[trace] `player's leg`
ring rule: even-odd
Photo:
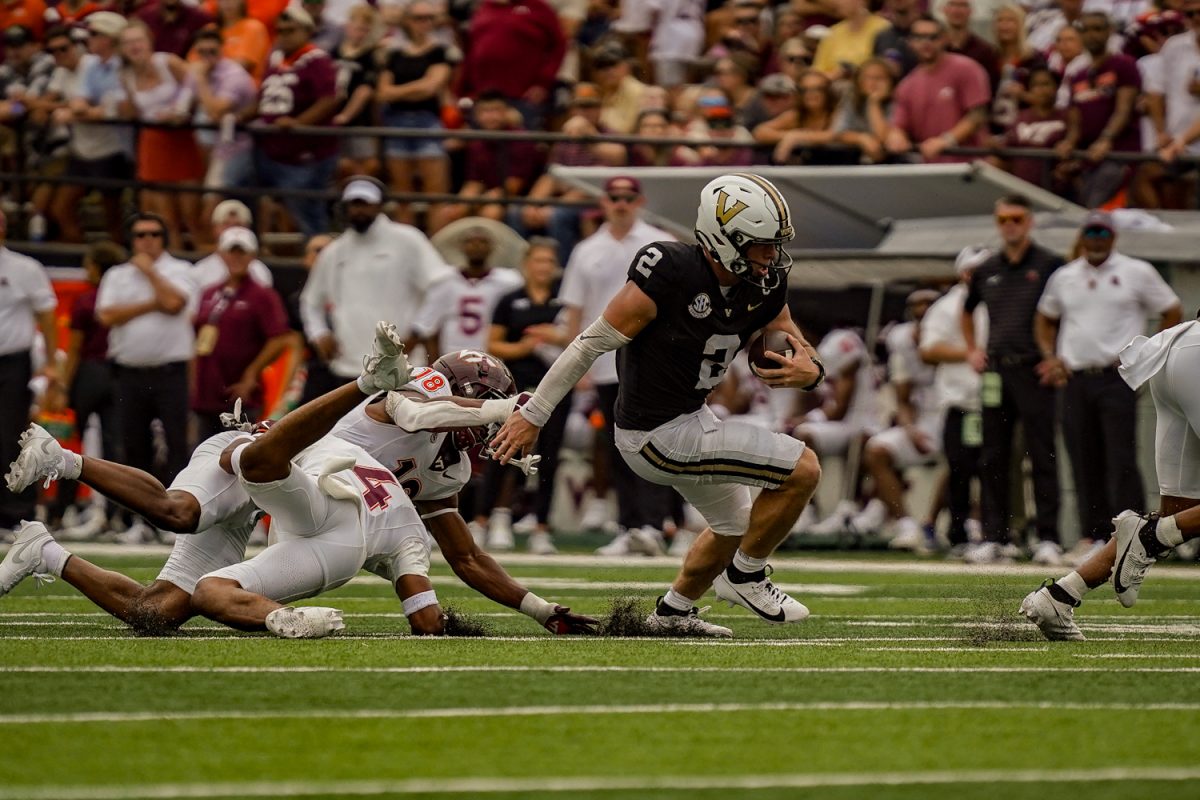
[[[363,568],[383,578],[393,585],[414,635],[441,635],[445,629],[443,613],[428,575],[433,541],[415,507],[402,496],[395,498],[377,513],[369,517],[365,544],[366,554]]]

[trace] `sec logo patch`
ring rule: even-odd
[[[707,293],[699,293],[694,298],[688,308],[690,314],[697,319],[702,319],[710,315],[712,311],[711,299]]]

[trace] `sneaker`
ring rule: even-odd
[[[0,565],[0,598],[11,591],[14,587],[28,576],[33,575],[38,586],[53,582],[54,577],[45,570],[42,561],[42,548],[48,542],[53,541],[53,537],[44,524],[36,522],[28,522],[21,525],[14,531],[16,538]]]
[[[1136,603],[1141,585],[1149,568],[1172,548],[1161,545],[1156,536],[1158,515],[1142,515],[1130,510],[1125,510],[1113,520],[1115,527],[1116,547],[1113,583],[1119,601],[1125,607],[1132,607]]]
[[[801,622],[809,616],[809,609],[776,587],[770,580],[771,569],[769,565],[754,573],[744,573],[731,565],[714,580],[713,587],[718,598],[728,602],[730,606],[740,605],[750,610],[767,622],[777,624]]]
[[[1103,549],[1106,543],[1104,541],[1094,540],[1087,538],[1081,538],[1072,548],[1063,555],[1064,563],[1074,566],[1079,566],[1087,561],[1098,552]]]
[[[380,321],[376,326],[372,352],[363,358],[363,370],[358,379],[359,386],[366,394],[398,389],[411,380],[412,369],[404,351],[403,338],[394,324]]]
[[[808,503],[805,507],[790,530],[790,535],[803,535],[811,530],[819,521],[816,511],[812,503]]]
[[[74,526],[66,528],[58,533],[58,539],[68,541],[87,541],[94,540],[104,532],[107,526],[107,520],[102,512],[90,515],[82,515],[80,522]]]
[[[686,613],[665,605],[660,597],[656,609],[646,619],[647,628],[653,633],[663,635],[721,638],[733,638],[733,630],[700,619],[700,615],[708,611],[708,607],[701,609],[694,606]]]
[[[155,537],[155,541],[160,544],[168,546],[174,546],[177,536],[174,532],[153,528],[152,530]]]
[[[306,606],[308,607],[287,607],[276,609],[268,614],[265,621],[267,630],[282,638],[297,639],[311,639],[322,638],[345,628],[341,611],[335,608]]]
[[[1200,539],[1190,539],[1177,546],[1174,551],[1174,554],[1177,559],[1184,562],[1193,562],[1197,560],[1197,555],[1200,554]]]
[[[631,545],[631,533],[627,531],[623,531],[616,536],[611,542],[596,549],[596,554],[603,556],[613,557],[628,556],[634,554]]]
[[[849,522],[849,529],[858,533],[876,533],[885,525],[889,516],[886,505],[879,498],[872,498],[863,509],[852,516]]]
[[[852,501],[841,501],[832,514],[814,525],[807,530],[807,534],[822,535],[836,535],[850,530],[850,521],[859,511]]]
[[[524,516],[519,520],[512,524],[512,529],[515,534],[531,535],[537,531],[538,522],[535,514],[529,513]]]
[[[133,523],[128,529],[121,533],[115,535],[114,541],[120,544],[129,545],[138,545],[156,542],[157,538],[154,529],[139,517],[135,519]]]
[[[528,550],[531,554],[538,555],[556,555],[558,551],[553,542],[549,533],[542,531],[537,531],[529,535],[528,544]]]
[[[580,521],[580,529],[584,531],[605,529],[611,522],[609,505],[605,497],[591,496],[585,502],[585,506]]]
[[[629,548],[631,553],[653,557],[664,555],[666,551],[666,544],[661,532],[651,526],[643,526],[643,527],[629,531]]]
[[[44,487],[48,487],[50,482],[59,478],[66,469],[65,453],[61,445],[44,428],[32,423],[21,435],[19,441],[21,451],[13,462],[5,478],[8,489],[14,493],[22,491],[40,479],[45,479]]]
[[[1057,543],[1047,540],[1042,540],[1035,546],[1031,559],[1032,563],[1044,566],[1060,566],[1064,563],[1062,549]]]
[[[487,531],[486,527],[477,521],[473,520],[466,525],[477,547],[485,550],[487,541]]]
[[[515,545],[511,521],[511,513],[507,510],[494,510],[491,517],[487,537],[487,551],[511,551]]]
[[[910,517],[904,517],[896,522],[896,534],[888,543],[889,549],[910,551],[916,553],[924,553],[929,552],[928,536],[923,527]]]
[[[1011,562],[1011,558],[1005,555],[1000,545],[994,542],[983,542],[968,545],[962,556],[964,562],[968,564],[998,564]]]
[[[698,535],[694,532],[689,530],[680,528],[672,539],[666,554],[674,557],[683,558],[687,553]]]
[[[1082,641],[1086,639],[1073,618],[1074,609],[1077,605],[1059,601],[1051,595],[1049,587],[1054,583],[1050,580],[1043,583],[1042,587],[1026,596],[1022,601],[1019,612],[1039,628],[1045,637],[1052,641]]]

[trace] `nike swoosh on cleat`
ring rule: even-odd
[[[1130,548],[1126,547],[1124,552],[1121,556],[1116,565],[1115,570],[1113,575],[1114,587],[1118,594],[1124,593],[1130,587],[1122,586],[1120,576]]]
[[[785,614],[782,609],[773,614],[764,611],[758,608],[753,604],[746,600],[746,607],[764,619],[772,622],[781,623],[785,621]]]
[[[22,557],[30,550],[32,545],[36,543],[36,539],[32,539],[21,544],[19,548],[15,548],[11,553],[12,557],[11,563],[16,567],[22,567],[31,559],[28,557]]]

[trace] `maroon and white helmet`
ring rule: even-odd
[[[461,350],[443,355],[430,366],[445,377],[453,395],[464,398],[484,400],[493,399],[503,399],[513,396],[517,390],[514,377],[503,361],[489,354],[473,350]],[[466,450],[491,439],[489,429],[483,425],[478,427],[457,429],[453,433],[455,447],[461,450]]]

